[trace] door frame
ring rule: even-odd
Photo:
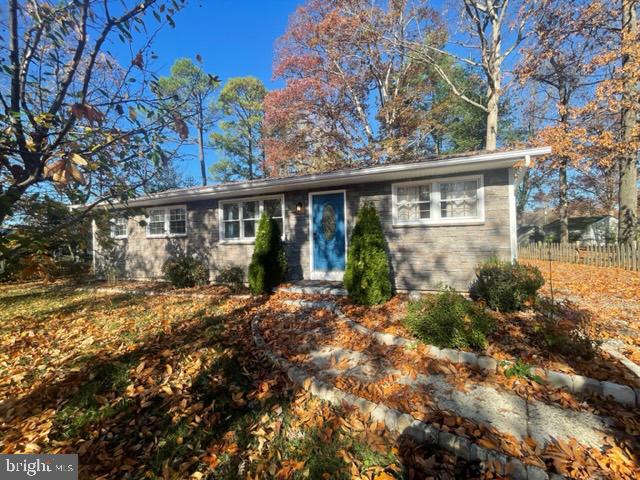
[[[318,271],[314,270],[314,256],[313,205],[313,197],[328,194],[341,193],[343,197],[344,233],[344,243],[345,247],[344,251],[345,267],[346,268],[348,245],[347,210],[346,188],[345,189],[333,190],[309,192],[308,197],[309,212],[308,216],[309,226],[310,269],[310,278],[313,280],[342,281],[345,270],[337,271]]]

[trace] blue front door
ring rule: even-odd
[[[338,193],[312,194],[312,213],[312,277],[340,280],[345,267],[345,260],[346,230],[344,210],[345,200],[343,191]]]

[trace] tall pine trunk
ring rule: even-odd
[[[207,183],[206,168],[204,154],[204,121],[203,117],[202,106],[201,105],[198,114],[199,115],[197,128],[198,132],[198,151],[201,173],[202,181],[202,185],[206,187]]]
[[[623,143],[626,148],[620,160],[619,195],[619,243],[631,243],[636,239],[637,231],[637,160],[638,152],[628,147],[635,141],[634,136],[637,121],[636,117],[637,111],[634,98],[637,94],[637,83],[632,75],[624,72],[632,60],[628,52],[624,52],[622,58],[622,65],[624,78],[624,89],[622,99],[622,123]],[[637,0],[622,0],[622,15],[621,48],[630,49],[637,40],[638,34],[637,11],[636,13]]]

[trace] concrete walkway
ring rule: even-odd
[[[365,353],[344,349],[338,346],[331,346],[309,352],[310,367],[317,370],[317,377],[329,382],[337,376],[350,377],[365,385],[393,375],[398,383],[407,385],[422,393],[426,390],[440,409],[451,412],[480,424],[487,424],[499,431],[512,436],[521,441],[530,436],[542,447],[553,440],[567,440],[574,437],[580,444],[591,447],[603,448],[606,434],[610,432],[611,423],[608,419],[585,412],[575,411],[548,404],[535,400],[526,400],[517,395],[493,388],[489,386],[470,382],[465,383],[465,391],[455,387],[447,381],[445,376],[437,374],[426,375],[418,374],[414,379],[391,367],[389,363],[383,359],[370,356]]]

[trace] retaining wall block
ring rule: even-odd
[[[403,413],[398,417],[397,422],[397,431],[401,434],[408,434],[407,430],[408,431],[411,427],[414,421],[413,417],[409,414]]]
[[[438,445],[446,450],[450,452],[455,453],[455,440],[457,437],[453,434],[446,432],[440,431],[438,437]]]
[[[395,340],[395,336],[391,334],[387,333],[385,333],[375,332],[373,335],[378,341],[386,345],[394,345]]]
[[[505,474],[505,466],[508,461],[508,457],[505,455],[498,452],[492,450],[488,450],[487,461],[493,461],[497,468],[497,472],[500,476]]]
[[[590,394],[594,393],[600,395],[602,395],[603,390],[601,382],[597,380],[579,375],[571,375],[573,382],[573,393],[580,393]]]
[[[480,355],[477,359],[477,364],[479,368],[485,371],[490,372],[496,372],[498,363],[494,358],[488,356]]]
[[[552,385],[561,388],[566,388],[572,391],[573,389],[573,381],[570,375],[560,372],[546,370],[546,380]]]
[[[460,363],[463,363],[470,366],[471,367],[477,367],[478,363],[478,357],[475,353],[471,352],[461,351],[459,353],[459,359]]]
[[[516,459],[510,459],[505,467],[506,471],[510,478],[517,480],[527,480],[527,471],[525,465],[520,460]]]
[[[546,471],[540,468],[533,465],[526,465],[527,473],[527,480],[548,480],[549,476]]]
[[[458,363],[459,361],[459,351],[454,349],[450,349],[446,348],[441,350],[441,354],[440,358],[443,359],[447,360],[454,363]]]
[[[435,346],[431,345],[427,345],[427,355],[435,359],[438,359],[443,358],[442,355],[442,350]]]
[[[384,418],[384,422],[386,426],[390,431],[395,432],[399,432],[399,425],[398,427],[400,416],[403,414],[399,411],[391,408],[387,408]]]
[[[476,461],[477,460],[482,462],[486,461],[488,457],[488,453],[486,449],[475,444],[472,444],[470,448],[470,458],[468,458],[472,461]]]
[[[366,415],[370,414],[374,411],[377,406],[375,403],[360,397],[355,396],[357,397],[353,403],[353,405]]]
[[[376,421],[377,422],[385,423],[385,420],[388,408],[380,404],[378,404],[373,410],[371,413],[371,419]]]
[[[622,385],[606,381],[602,382],[603,394],[606,397],[612,397],[617,402],[626,405],[631,406],[635,406],[636,402],[636,395],[633,389],[625,385]]]

